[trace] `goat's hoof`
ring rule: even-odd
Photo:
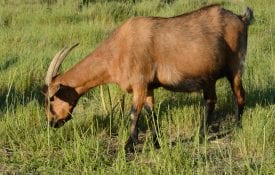
[[[135,150],[134,147],[138,142],[138,140],[137,139],[133,139],[131,136],[127,141],[125,147],[125,152],[128,153],[134,153]]]
[[[155,144],[154,145],[155,149],[160,149],[161,148],[159,142],[157,141],[153,143]]]
[[[134,145],[132,144],[126,144],[125,146],[125,150],[126,154],[130,153],[134,153]]]
[[[206,135],[206,131],[205,133],[202,129],[199,133],[199,137],[198,135],[199,139],[199,143],[201,144],[204,143],[206,138],[205,139]]]
[[[199,139],[199,144],[203,144],[205,140],[205,136],[201,136],[200,134]]]
[[[237,121],[236,123],[236,127],[239,129],[242,129],[242,125],[241,121]]]
[[[202,133],[200,133],[199,136],[199,143],[202,144],[208,141],[207,136],[204,132]]]
[[[155,149],[160,149],[160,145],[157,138],[155,136],[153,139],[153,142]]]

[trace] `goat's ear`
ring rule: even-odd
[[[51,98],[52,97],[57,93],[61,86],[59,85],[61,84],[56,84],[58,85],[50,85],[48,88],[48,96]]]

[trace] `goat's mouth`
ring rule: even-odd
[[[65,119],[57,120],[53,120],[49,122],[49,125],[54,128],[59,128],[63,126],[66,122],[72,119],[72,117],[70,116],[66,117]]]

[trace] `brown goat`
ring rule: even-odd
[[[133,93],[133,106],[131,112],[131,123],[130,136],[126,144],[127,151],[133,151],[133,144],[137,142],[138,138],[138,132],[137,125],[141,110],[145,106],[146,111],[153,112],[154,97],[153,92],[154,88],[163,87],[171,91],[189,92],[202,90],[206,106],[206,122],[203,118],[199,132],[203,135],[206,128],[204,122],[208,125],[215,106],[216,100],[215,84],[218,79],[225,76],[230,82],[236,101],[236,116],[239,124],[241,123],[240,117],[243,111],[245,99],[241,78],[244,64],[247,46],[247,33],[248,27],[253,17],[253,11],[248,8],[243,16],[237,15],[217,5],[210,5],[189,13],[177,16],[167,18],[161,17],[135,17],[128,20],[113,32],[110,37],[103,42],[97,49],[65,73],[57,76],[57,73],[61,63],[66,56],[76,45],[68,49],[64,49],[57,53],[50,65],[45,79],[46,85],[46,90],[47,116],[49,124],[54,127],[60,127],[71,118],[71,114],[79,98],[90,89],[99,85],[110,83],[118,84],[123,90]],[[158,144],[155,133],[153,137],[156,147]]]

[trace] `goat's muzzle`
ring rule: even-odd
[[[66,122],[72,119],[71,115],[70,115],[64,119],[60,120],[54,120],[48,121],[49,125],[50,126],[54,128],[59,128],[63,126]]]

